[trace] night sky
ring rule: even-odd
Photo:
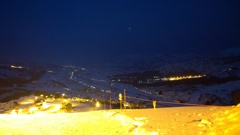
[[[36,62],[59,63],[66,64],[86,62],[103,61],[106,59],[127,55],[139,55],[143,56],[169,54],[193,53],[205,55],[218,52],[228,48],[240,46],[240,0],[141,0],[52,0],[0,0],[0,59],[31,62]]]

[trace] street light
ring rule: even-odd
[[[65,93],[62,93],[62,109],[64,106],[64,99]]]
[[[96,102],[96,107],[99,108],[100,107],[100,103],[98,102]]]

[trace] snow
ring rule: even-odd
[[[236,107],[180,107],[178,108],[160,108],[155,110],[151,109],[119,111],[121,110],[101,111],[96,111],[76,113],[39,114],[27,115],[16,115],[2,114],[0,115],[1,131],[0,131],[2,135],[28,134],[43,135],[41,134],[62,135],[95,134],[109,135],[108,134],[148,134],[152,135],[185,134],[235,134],[240,133],[240,129],[238,127],[240,121],[239,116],[240,109]]]
[[[19,85],[13,83],[11,86],[5,87],[1,87],[2,90],[7,90],[10,92],[6,92],[0,95],[0,100],[6,98],[13,94],[9,91],[20,89],[30,91],[45,91],[51,93],[64,93],[71,97],[81,97],[98,99],[104,101],[109,100],[109,98],[115,99],[120,92],[121,94],[125,88],[127,91],[127,95],[146,99],[163,100],[173,101],[178,100],[190,103],[196,103],[205,104],[207,99],[202,101],[198,100],[200,94],[209,94],[218,96],[224,103],[215,103],[227,105],[232,104],[231,92],[240,89],[239,80],[228,80],[230,81],[219,84],[203,84],[199,83],[200,86],[194,85],[189,86],[185,85],[178,85],[170,86],[164,85],[156,87],[137,88],[128,84],[123,84],[113,83],[110,78],[112,75],[136,72],[141,72],[151,70],[156,70],[162,73],[165,77],[170,76],[174,76],[174,74],[182,74],[189,71],[194,71],[203,74],[207,74],[207,77],[215,76],[223,79],[229,77],[240,77],[240,63],[238,58],[226,57],[207,58],[194,55],[169,55],[145,57],[137,56],[128,56],[125,58],[113,59],[113,63],[108,63],[104,66],[105,63],[98,67],[82,67],[82,65],[76,66],[69,65],[69,66],[50,65],[24,66],[29,68],[24,68],[25,73],[17,69],[11,69],[9,65],[1,64],[0,79],[9,80],[17,78],[24,81],[28,80],[31,76],[30,71],[39,71],[35,69],[49,71],[42,75],[40,79],[35,80]],[[162,91],[162,96],[157,96],[157,91]]]
[[[165,75],[179,72],[192,70],[221,78],[235,76],[240,77],[239,69],[240,63],[238,59],[226,58],[216,58],[207,59],[190,55],[185,57],[173,56],[169,57],[165,56],[151,57],[147,58],[131,57],[122,60],[118,60],[109,67],[96,68],[69,66],[51,66],[47,65],[38,67],[40,69],[48,71],[39,79],[25,84],[21,86],[15,84],[7,87],[1,87],[3,94],[0,95],[0,99],[6,97],[10,97],[18,92],[17,89],[32,91],[45,91],[51,93],[56,92],[60,94],[65,93],[68,97],[93,98],[102,101],[107,101],[111,98],[114,103],[118,102],[118,94],[123,92],[126,88],[127,96],[127,102],[132,103],[143,101],[146,106],[151,107],[153,99],[157,101],[157,109],[149,108],[150,109],[104,110],[110,106],[97,108],[93,102],[80,103],[72,100],[73,111],[67,112],[60,108],[63,99],[47,99],[43,109],[32,111],[33,115],[29,113],[30,108],[37,109],[32,106],[36,96],[23,97],[15,101],[19,103],[18,109],[23,109],[16,114],[10,114],[13,109],[17,109],[14,101],[0,103],[0,135],[30,134],[72,135],[85,134],[130,134],[143,135],[147,134],[151,135],[186,134],[209,134],[213,135],[224,134],[239,134],[240,130],[238,126],[240,123],[240,105],[236,106],[201,106],[181,107],[161,108],[163,101],[183,101],[187,103],[200,104],[204,104],[210,101],[214,101],[215,97],[220,98],[221,103],[217,101],[211,104],[220,105],[224,104],[232,104],[232,100],[231,93],[240,89],[240,80],[233,80],[223,83],[206,85],[202,84],[187,86],[188,85],[165,86],[137,88],[129,84],[113,83],[108,77],[112,75],[149,70],[159,70]],[[28,80],[31,76],[29,73],[32,67],[27,68],[25,73],[19,70],[11,69],[3,64],[0,71],[0,79],[6,80],[17,78],[24,80]],[[161,95],[156,94],[161,91]]]
[[[68,135],[91,134],[99,134],[103,135],[116,134],[143,135],[162,135],[177,134],[181,135],[190,134],[207,134],[211,135],[226,134],[239,134],[240,130],[238,127],[240,123],[240,104],[236,106],[203,106],[181,107],[162,108],[152,109],[154,108],[146,109],[133,109],[121,110],[117,109],[111,110],[98,110],[98,108],[92,108],[85,106],[87,108],[82,108],[81,104],[77,102],[73,102],[73,112],[65,112],[61,110],[51,111],[62,101],[58,99],[54,100],[50,99],[45,102],[49,105],[44,109],[37,111],[33,114],[20,113],[18,114],[0,114],[0,131],[1,135],[13,135],[26,134],[43,135],[41,134],[50,135]],[[18,101],[21,107],[34,101],[34,96],[20,98]],[[1,104],[1,109],[3,109],[7,106]],[[8,103],[9,105],[12,101]]]

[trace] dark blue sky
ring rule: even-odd
[[[46,1],[42,0],[0,0],[0,44],[1,48],[0,52],[1,59],[5,59],[38,62],[71,63],[92,62],[95,60],[103,60],[112,57],[123,55],[156,55],[178,53],[191,53],[206,54],[215,53],[231,47],[235,47],[240,45],[240,0],[234,0],[163,0],[81,0],[77,1],[51,0]]]

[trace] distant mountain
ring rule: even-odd
[[[239,56],[235,55],[231,55],[225,56],[221,55],[213,57],[205,57],[197,55],[191,54],[188,54],[184,55],[167,55],[151,56],[147,57],[143,56],[127,56],[117,59],[112,60],[112,64],[119,68],[121,72],[129,73],[134,72],[139,72],[155,70],[160,72],[165,76],[170,76],[187,73],[189,71],[201,74],[205,74],[217,77],[229,77],[233,76],[240,77],[239,71],[240,69],[240,54]]]
[[[240,56],[240,47],[236,47],[234,48],[230,48],[219,53],[222,55],[225,56]]]

